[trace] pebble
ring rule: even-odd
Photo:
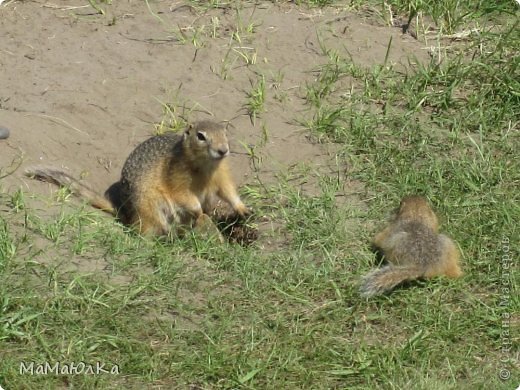
[[[7,139],[9,137],[10,133],[9,129],[5,127],[1,126],[0,127],[0,139]]]

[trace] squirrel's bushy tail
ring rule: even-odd
[[[363,280],[360,288],[360,292],[363,297],[369,297],[382,294],[391,290],[402,282],[409,280],[413,280],[423,276],[425,271],[420,267],[411,265],[409,266],[399,266],[387,265],[382,268],[372,271],[362,278]]]
[[[92,206],[115,216],[115,210],[111,202],[107,199],[76,179],[64,172],[56,169],[44,167],[30,167],[25,172],[26,176],[39,180],[55,184],[59,186],[69,188],[73,194],[88,201]]]

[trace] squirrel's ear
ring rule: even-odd
[[[189,134],[191,129],[194,127],[193,124],[188,124],[184,133],[184,138],[188,138],[187,137]]]

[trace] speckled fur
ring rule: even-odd
[[[429,278],[443,275],[454,278],[462,275],[459,263],[460,254],[455,244],[449,237],[438,233],[438,219],[425,198],[418,196],[406,196],[401,202],[399,210],[391,223],[382,231],[375,236],[373,243],[382,253],[389,264],[380,269],[374,270],[364,277],[360,290],[362,295],[367,297],[380,294],[389,291],[402,282],[419,278]]]

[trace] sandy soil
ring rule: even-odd
[[[331,161],[327,146],[313,143],[298,121],[311,115],[304,103],[305,84],[314,81],[313,69],[328,61],[320,48],[319,37],[326,45],[351,54],[357,64],[369,66],[382,63],[391,37],[392,45],[389,61],[405,64],[409,55],[424,59],[427,55],[421,44],[395,27],[386,27],[372,14],[356,14],[340,9],[324,11],[267,3],[256,6],[244,3],[239,11],[233,8],[203,10],[171,1],[152,1],[150,11],[143,0],[120,0],[106,7],[106,15],[96,14],[86,0],[50,1],[6,1],[0,7],[0,125],[10,129],[12,135],[6,140],[0,140],[0,167],[5,174],[15,159],[23,157],[21,168],[2,181],[2,191],[11,191],[20,187],[36,192],[49,193],[53,187],[23,177],[23,167],[39,164],[66,168],[72,175],[85,177],[92,187],[102,192],[118,179],[122,165],[131,149],[155,132],[157,123],[164,119],[163,102],[175,108],[175,114],[188,120],[209,119],[230,121],[233,153],[231,158],[237,183],[252,183],[256,180],[244,145],[256,146],[263,163],[259,163],[258,178],[267,182],[275,180],[276,173],[300,162],[326,168]],[[244,107],[252,84],[263,74],[266,81],[266,109],[253,124]],[[245,65],[244,56],[255,57],[255,64]],[[232,34],[237,31],[241,41],[231,40]],[[267,142],[263,142],[263,128],[267,133]],[[252,33],[247,26],[255,26]]]

